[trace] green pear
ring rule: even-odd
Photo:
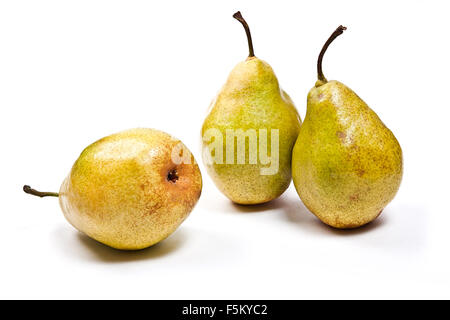
[[[96,240],[113,248],[125,250],[136,250],[145,248],[155,244],[169,236],[186,219],[198,200],[202,189],[201,174],[194,158],[182,142],[161,131],[150,129],[133,129],[108,136],[92,144],[85,149],[75,163],[69,175],[63,182],[59,193],[40,192],[24,185],[24,192],[40,197],[51,196],[58,197],[64,216],[79,231]]]
[[[291,179],[291,152],[300,129],[301,119],[290,97],[281,89],[276,76],[269,64],[255,57],[249,27],[238,11],[232,16],[242,23],[246,32],[250,53],[246,60],[236,65],[229,76],[227,81],[212,103],[202,128],[203,146],[203,158],[207,171],[218,188],[222,193],[234,202],[240,204],[258,204],[267,202],[280,196],[289,186]]]
[[[322,72],[322,62],[323,56],[330,43],[344,31],[345,27],[340,26],[325,43],[318,60],[318,81],[308,94],[306,115],[293,151],[292,160],[293,180],[297,191],[305,206],[323,222],[335,228],[355,228],[368,223],[377,218],[389,202],[393,199],[399,188],[403,171],[402,150],[395,136],[361,98],[352,90],[338,81],[327,81]]]

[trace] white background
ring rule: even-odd
[[[450,214],[448,206],[450,90],[449,4],[444,1],[376,1],[371,4],[360,1],[219,1],[2,1],[0,5],[0,72],[1,144],[0,298],[369,298],[450,298]],[[81,235],[65,221],[55,198],[41,199],[25,195],[21,190],[23,183],[40,189],[56,191],[83,148],[103,136],[133,127],[151,127],[161,129],[183,140],[200,162],[200,129],[208,106],[235,64],[246,58],[248,52],[244,29],[231,15],[240,9],[252,29],[256,55],[272,65],[284,89],[291,95],[303,119],[306,111],[306,96],[316,79],[316,59],[323,43],[340,23],[349,28],[330,48],[325,56],[324,71],[328,79],[340,80],[356,91],[394,132],[403,147],[405,163],[404,178],[398,195],[376,222],[355,231],[336,231],[322,224],[304,208],[292,185],[281,198],[266,205],[247,207],[234,206],[214,186],[202,165],[204,185],[202,197],[186,222],[167,240],[149,249],[137,252],[115,251]]]

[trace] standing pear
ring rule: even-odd
[[[239,11],[232,16],[242,23],[246,32],[249,48],[249,55],[246,60],[237,64],[230,74],[227,81],[210,106],[210,111],[204,122],[202,129],[203,145],[203,158],[207,171],[220,191],[232,201],[239,204],[258,204],[270,201],[280,196],[287,188],[291,181],[291,158],[292,150],[300,129],[301,119],[290,97],[281,89],[274,71],[268,64],[255,56],[249,27]]]
[[[320,53],[317,66],[318,80],[308,94],[306,115],[293,151],[292,162],[293,180],[297,191],[305,206],[323,222],[335,228],[355,228],[366,224],[378,217],[386,206],[395,197],[401,182],[403,169],[402,150],[395,136],[361,98],[352,90],[340,82],[327,80],[322,71],[322,61],[324,54],[331,42],[347,29],[341,26],[330,37]]]

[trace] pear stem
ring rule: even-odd
[[[55,197],[59,197],[59,193],[49,192],[41,192],[31,188],[30,186],[26,185],[22,188],[25,193],[40,197],[50,197],[48,196]]]
[[[341,25],[331,34],[331,35],[322,48],[322,49],[319,55],[317,64],[318,80],[319,80],[325,83],[327,82],[327,80],[324,75],[322,69],[322,63],[323,57],[330,44],[347,29],[347,28]]]
[[[254,57],[254,51],[253,46],[252,39],[249,26],[248,25],[244,18],[242,16],[239,10],[237,12],[233,14],[233,18],[234,18],[240,22],[243,26],[245,30],[247,37],[249,49],[249,57]]]

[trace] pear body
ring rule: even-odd
[[[267,202],[280,196],[290,184],[291,178],[291,153],[300,128],[301,120],[297,111],[291,99],[280,87],[276,76],[271,67],[265,62],[255,57],[251,57],[235,66],[229,76],[227,81],[212,103],[202,128],[203,146],[203,159],[208,172],[218,189],[232,201],[239,204],[257,204]],[[241,156],[245,150],[245,161]],[[264,155],[271,157],[270,162]],[[231,139],[234,132],[236,139]],[[240,140],[242,148],[238,147]],[[241,142],[245,140],[245,147]]]
[[[188,153],[192,163],[172,162],[172,151],[184,149],[186,160],[188,151],[180,141],[161,131],[150,129],[134,129],[115,134],[99,140],[86,148],[75,163],[69,175],[62,184],[60,191],[60,205],[67,220],[77,229],[91,238],[114,248],[126,250],[136,250],[148,247],[166,238],[183,222],[195,205],[200,195],[202,186],[201,174],[193,157]]]
[[[293,179],[297,192],[307,208],[326,224],[338,228],[355,228],[368,223],[376,218],[397,193],[402,179],[403,164],[401,147],[393,134],[383,123],[373,110],[348,87],[336,80],[325,83],[318,82],[308,95],[306,115],[293,151],[292,160]]]

